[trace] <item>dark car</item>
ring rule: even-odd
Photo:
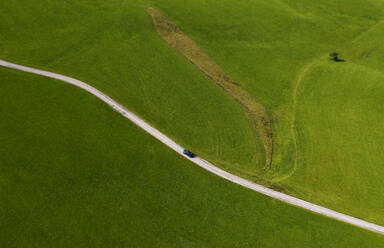
[[[196,155],[190,151],[185,149],[183,152],[183,154],[184,154],[189,157],[192,158],[196,157]]]

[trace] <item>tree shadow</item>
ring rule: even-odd
[[[336,62],[347,62],[343,59],[341,59],[337,56],[339,56],[339,54],[335,52],[333,52],[328,55],[331,57],[330,59]]]
[[[342,59],[336,58],[338,59],[334,59],[335,62],[347,62],[343,59]]]

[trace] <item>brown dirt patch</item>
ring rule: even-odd
[[[226,92],[234,98],[237,102],[243,106],[257,133],[263,143],[266,155],[265,168],[270,168],[272,163],[273,147],[273,138],[270,118],[264,106],[255,100],[248,92],[243,89],[222,70],[198,45],[185,34],[181,30],[178,26],[171,22],[168,18],[158,11],[152,8],[148,8],[147,11],[152,17],[158,34],[172,47],[179,53],[181,54],[208,76],[211,80],[219,86]]]

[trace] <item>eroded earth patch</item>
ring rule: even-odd
[[[208,76],[211,80],[219,86],[226,92],[234,98],[237,102],[243,106],[258,135],[262,141],[264,146],[266,158],[265,165],[266,169],[270,167],[272,163],[273,149],[273,138],[270,118],[264,106],[258,102],[236,82],[231,78],[191,39],[176,25],[160,12],[152,8],[148,8],[147,11],[152,17],[158,34],[173,48],[179,53],[181,54]]]

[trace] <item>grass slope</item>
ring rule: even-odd
[[[221,164],[225,167],[232,166],[252,171],[264,162],[263,144],[259,141],[241,107],[231,98],[210,82],[201,72],[178,55],[158,36],[153,27],[153,23],[145,8],[133,1],[69,1],[12,1],[0,2],[0,28],[1,58],[54,71],[75,77],[97,87],[179,142],[199,154]]]
[[[383,212],[380,206],[384,206],[384,183],[382,179],[384,172],[384,108],[381,103],[384,95],[384,72],[375,68],[381,63],[376,62],[379,51],[373,52],[378,42],[377,31],[384,30],[382,24],[372,30],[375,35],[364,36],[343,49],[343,57],[348,62],[336,64],[322,59],[313,64],[302,80],[297,97],[296,115],[298,135],[299,153],[296,171],[291,178],[284,183],[309,195],[311,200],[339,209],[344,203],[344,208],[355,216],[384,224]]]
[[[382,183],[378,181],[382,171],[382,148],[380,106],[382,56],[381,41],[384,34],[382,26],[384,3],[378,0],[318,0],[243,0],[202,0],[180,1],[176,0],[98,1],[10,0],[0,2],[0,58],[49,69],[76,77],[94,85],[112,96],[182,144],[229,170],[258,181],[262,179],[279,184],[281,190],[384,225],[382,208],[383,204]],[[236,102],[211,83],[204,75],[166,45],[156,33],[145,9],[151,6],[161,10],[204,50],[223,70],[266,107],[272,117],[274,140],[274,164],[268,172],[261,171],[263,156],[261,143],[252,132],[252,127]],[[342,65],[327,64],[323,57],[337,48],[348,61]],[[351,96],[357,97],[360,102],[352,102]],[[306,95],[309,88],[317,91]],[[349,109],[348,113],[342,109],[341,104]],[[297,99],[293,109],[295,91]],[[371,88],[377,89],[375,96]]]
[[[213,175],[192,164],[151,137],[97,99],[81,90],[63,83],[33,75],[0,68],[0,114],[6,121],[0,122],[0,142],[7,145],[0,146],[1,168],[0,183],[0,247],[211,247],[369,247],[384,248],[384,237],[286,205],[235,185]]]
[[[275,144],[274,169],[264,174],[265,178],[279,183],[281,189],[306,199],[377,223],[384,224],[382,207],[384,202],[382,176],[384,172],[383,162],[383,123],[381,98],[383,94],[381,73],[383,52],[380,43],[384,35],[383,14],[383,3],[379,1],[305,1],[219,1],[190,1],[186,4],[171,0],[164,0],[153,3],[168,15],[211,56],[228,73],[257,99],[267,106],[273,117]],[[325,57],[333,50],[339,50],[348,62],[341,65],[327,64]],[[317,64],[326,63],[326,68],[319,69]],[[292,102],[297,102],[294,109]],[[294,134],[296,141],[290,135]],[[362,65],[369,68],[354,65]]]
[[[288,1],[280,0],[269,1],[259,0],[236,1],[228,0],[189,1],[185,3],[173,0],[159,0],[152,3],[173,20],[229,74],[237,82],[250,92],[255,98],[263,103],[271,114],[274,125],[274,169],[265,177],[276,180],[291,173],[294,156],[294,148],[290,130],[290,124],[292,113],[292,96],[296,79],[306,65],[314,59],[329,53],[352,39],[368,29],[383,17],[383,4],[379,1],[344,0],[340,1],[322,0],[315,3],[311,0]]]
[[[273,140],[271,126],[271,122],[265,107],[254,99],[248,92],[244,90],[223,71],[204,51],[199,48],[197,44],[181,31],[180,28],[173,23],[165,16],[160,12],[152,8],[148,8],[147,11],[152,16],[157,32],[173,49],[188,60],[203,72],[216,84],[237,101],[244,109],[245,114],[247,114],[250,122],[252,122],[259,139],[263,142],[265,153],[265,168],[269,168],[272,164],[273,148]]]

